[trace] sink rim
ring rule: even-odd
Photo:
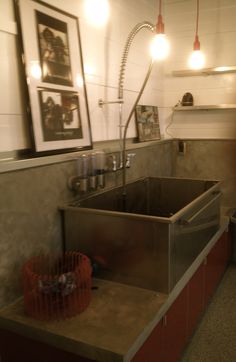
[[[181,219],[181,216],[187,212],[200,202],[211,194],[213,195],[220,191],[219,190],[223,180],[200,179],[198,178],[168,177],[160,177],[146,176],[148,177],[139,178],[134,180],[127,183],[128,186],[134,183],[139,182],[145,181],[149,179],[157,179],[192,181],[210,182],[215,183],[211,187],[193,200],[170,217],[166,217],[133,213],[118,211],[114,211],[96,208],[79,206],[79,203],[85,200],[88,200],[94,197],[104,194],[113,190],[117,190],[123,187],[120,185],[111,187],[101,191],[97,191],[91,195],[87,195],[76,200],[71,203],[59,207],[60,210],[70,210],[72,211],[76,209],[77,212],[86,213],[90,214],[107,215],[115,217],[123,217],[135,219],[146,220],[160,221],[164,223],[172,224]]]

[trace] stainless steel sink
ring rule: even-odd
[[[89,256],[97,267],[97,277],[155,290],[166,293],[170,292],[183,274],[202,250],[219,227],[220,217],[220,204],[221,194],[219,181],[172,178],[147,178],[138,180],[127,185],[126,211],[123,209],[122,188],[118,187],[83,199],[61,207],[64,222],[65,250],[79,250]]]

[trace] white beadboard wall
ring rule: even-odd
[[[101,28],[96,28],[90,25],[85,17],[83,0],[48,0],[47,2],[79,17],[87,90],[93,141],[118,139],[119,135],[118,123],[119,119],[119,105],[110,105],[103,108],[98,107],[98,99],[101,98],[105,100],[112,101],[117,99],[117,90],[120,62],[124,46],[129,33],[137,23],[147,20],[156,23],[156,0],[110,0],[111,12],[109,22]],[[19,68],[19,62],[16,51],[16,37],[17,33],[12,0],[0,0],[0,82],[1,86],[0,109],[0,152],[10,151],[29,147],[29,141],[27,121],[23,115],[23,106],[21,98],[22,89],[20,85]],[[136,98],[149,64],[150,59],[148,53],[149,44],[152,34],[146,30],[142,30],[134,40],[129,55],[125,78],[125,103],[123,108],[124,120],[128,117],[129,112]],[[162,65],[159,63],[154,66],[151,77],[140,102],[161,107],[163,103],[163,90]],[[136,134],[134,119],[129,126],[128,136],[133,138]]]
[[[165,75],[163,85],[164,98],[163,103],[163,117],[165,124],[167,137],[188,138],[236,138],[236,110],[232,110],[177,112],[173,114],[172,107],[177,104],[185,92],[192,92],[195,105],[211,105],[236,103],[236,73],[204,76],[180,77],[172,77],[172,70],[179,70],[188,69],[187,62],[188,57],[192,50],[195,33],[196,15],[196,0],[165,0],[165,14],[166,32],[169,36],[171,41],[171,55],[165,63]],[[206,62],[205,67],[228,66],[236,66],[236,47],[235,43],[236,33],[236,0],[200,0],[199,28],[199,37],[201,44],[201,48],[204,52],[206,57]]]

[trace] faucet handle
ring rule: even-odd
[[[116,170],[117,172],[117,162],[116,155],[112,154],[109,156],[109,159],[111,159],[111,166],[109,168],[110,170],[115,172]]]
[[[135,157],[137,155],[134,153],[128,153],[126,159],[126,166],[125,164],[126,168],[130,168],[131,166],[131,159]]]

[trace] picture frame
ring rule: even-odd
[[[85,81],[79,24],[79,19],[75,16],[39,0],[15,0],[15,5],[26,83],[26,90],[28,101],[27,109],[31,125],[33,146],[35,153],[58,153],[67,152],[71,150],[88,149],[92,148],[92,141],[87,93]]]
[[[140,142],[145,141],[156,140],[161,138],[160,131],[159,121],[158,108],[157,106],[147,105],[137,105],[135,111],[136,128],[137,128],[138,139]]]

